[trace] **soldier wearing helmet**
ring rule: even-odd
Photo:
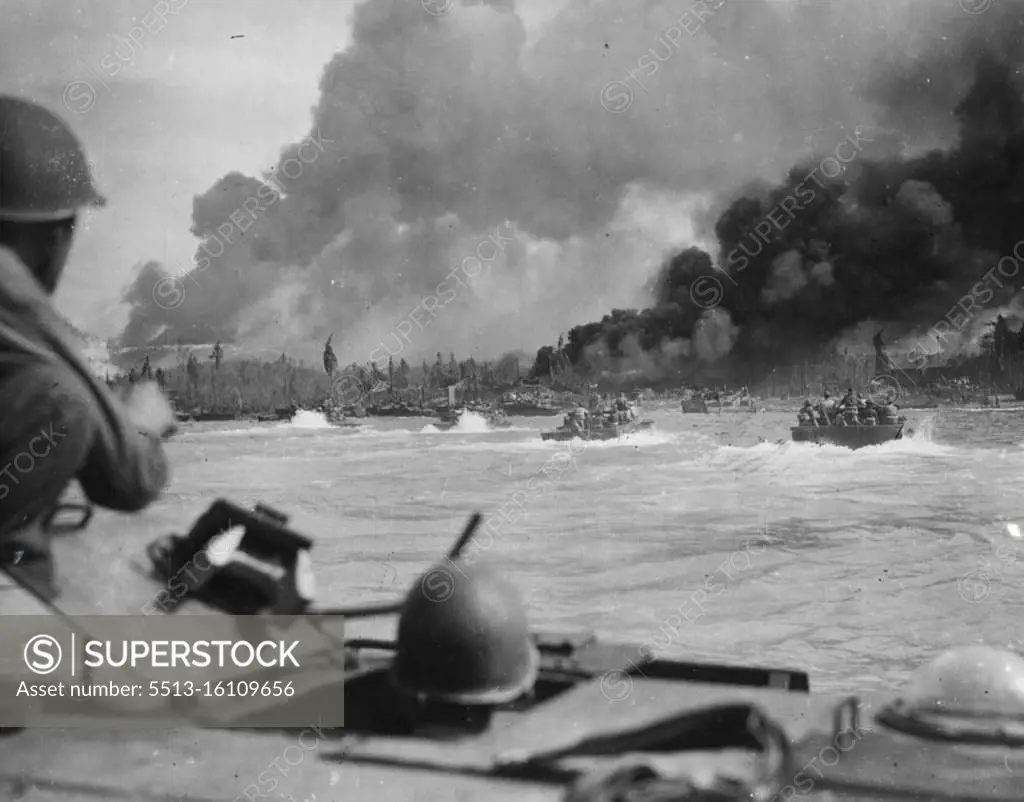
[[[816,401],[812,402],[812,415],[816,425],[825,427],[829,426],[829,420],[825,405],[827,400],[827,392],[824,398],[814,400]]]
[[[857,395],[852,387],[847,389],[846,393],[841,402],[838,408],[836,423],[840,425],[857,425],[859,422],[859,405]]]
[[[530,637],[525,609],[517,590],[486,566],[455,561],[436,567],[424,574],[408,595],[399,621],[396,657],[391,670],[391,682],[401,695],[424,711],[438,712],[453,708],[489,709],[512,702],[532,692],[539,671],[539,652]]]
[[[991,744],[999,738],[1011,737],[1024,713],[1024,660],[1019,654],[983,645],[969,645],[949,649],[914,671],[897,700],[877,715],[879,721],[892,729],[913,734],[929,733],[926,737],[940,737],[947,740]]]
[[[138,511],[153,501],[167,481],[167,467],[160,439],[171,432],[176,422],[169,404],[153,383],[138,384],[124,403],[90,373],[51,302],[70,250],[79,212],[85,206],[102,206],[106,202],[94,187],[86,157],[75,135],[59,117],[32,102],[0,95],[0,407],[5,418],[0,437],[0,564],[11,562],[16,551],[21,565],[35,557],[49,569],[48,546],[38,520],[51,510],[70,481],[77,478],[91,502],[120,511]],[[26,454],[32,455],[32,470],[25,470]]]
[[[629,405],[625,393],[620,393],[615,403],[616,417],[618,423],[626,423],[629,418]]]
[[[798,413],[798,425],[803,426],[816,426],[817,424],[814,413],[814,407],[809,399],[805,399]]]

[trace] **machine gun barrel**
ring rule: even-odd
[[[313,611],[312,614],[323,615],[339,615],[348,618],[363,618],[376,617],[399,614],[404,607],[404,599],[388,603],[341,608],[331,608]],[[455,560],[459,558],[476,533],[482,518],[481,513],[474,513],[461,534],[447,554],[447,560]]]

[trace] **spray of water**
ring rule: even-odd
[[[482,433],[490,431],[487,420],[483,415],[469,411],[465,411],[461,416],[458,423],[451,431],[461,433]]]
[[[310,410],[300,410],[294,417],[291,422],[283,425],[282,427],[298,429],[327,429],[332,428],[330,424],[322,413]]]
[[[485,417],[476,413],[469,411],[465,411],[461,415],[457,424],[449,429],[440,429],[434,424],[428,424],[422,429],[422,433],[431,433],[440,432],[462,434],[474,434],[487,433],[491,430]]]

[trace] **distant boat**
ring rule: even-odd
[[[299,410],[296,406],[289,407],[275,408],[274,419],[279,420],[288,421],[292,420]]]
[[[836,445],[852,449],[874,446],[902,439],[905,423],[880,425],[816,426],[797,426],[791,428],[793,442]]]
[[[386,417],[433,417],[436,413],[432,410],[423,408],[416,406],[411,406],[399,403],[395,404],[387,403],[389,404],[376,405],[365,408],[367,416]]]
[[[437,406],[436,412],[442,423],[451,423],[453,425],[459,421],[464,410],[464,407]]]
[[[503,401],[501,407],[505,414],[511,416],[541,416],[552,417],[557,416],[562,413],[562,409],[546,402],[518,401]]]
[[[587,441],[604,441],[616,439],[634,433],[651,429],[654,421],[648,420],[622,422],[600,426],[596,426],[578,431],[564,425],[555,430],[541,433],[541,439],[545,441],[567,441],[575,438]]]
[[[331,426],[337,428],[358,428],[362,426],[362,423],[352,419],[342,408],[333,406],[328,406],[322,409],[322,413],[327,423]]]
[[[198,412],[191,415],[192,420],[199,422],[222,421],[229,421],[237,419],[237,414],[234,412],[214,412]]]

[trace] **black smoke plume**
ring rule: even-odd
[[[878,130],[854,132],[844,153],[850,164],[841,171],[816,159],[794,166],[784,182],[763,192],[752,192],[733,201],[715,221],[716,257],[694,246],[667,258],[653,286],[654,305],[641,311],[615,311],[598,322],[570,329],[566,352],[570,362],[619,373],[640,372],[652,380],[670,376],[757,379],[781,365],[826,358],[840,350],[869,353],[872,335],[882,326],[901,363],[918,368],[976,353],[986,326],[999,313],[1020,313],[1015,298],[1024,281],[1024,107],[1020,66],[996,48],[976,53],[973,83],[952,110],[959,132],[956,146],[909,157],[898,136]],[[1020,44],[1022,27],[1019,17],[1007,35]]]
[[[285,148],[278,163],[260,178],[230,173],[194,201],[193,232],[201,242],[177,307],[154,301],[154,270],[143,270],[125,296],[132,310],[121,340],[127,344],[215,341],[282,350],[306,344],[311,358],[332,330],[340,361],[366,360],[380,342],[411,359],[442,349],[488,357],[518,346],[536,347],[580,320],[594,319],[615,306],[646,306],[664,253],[682,243],[721,252],[719,265],[782,191],[765,189],[804,155],[828,149],[860,127],[877,135],[879,125],[912,150],[953,143],[957,130],[949,112],[966,91],[980,54],[994,59],[989,82],[1006,81],[1006,65],[1020,54],[1020,4],[998,3],[982,15],[967,15],[956,2],[708,0],[690,8],[668,1],[566,3],[548,20],[519,11],[511,0],[459,0],[447,14],[434,15],[410,0],[368,0],[354,12],[352,44],[325,66],[308,138]],[[1007,162],[990,174],[959,175],[945,155],[914,160],[859,158],[847,171],[861,170],[855,193],[837,183],[734,278],[720,307],[702,311],[681,295],[679,277],[709,272],[705,255],[685,252],[662,284],[660,306],[643,313],[653,321],[636,337],[636,314],[617,317],[611,337],[573,339],[579,357],[587,348],[633,354],[644,370],[659,361],[784,354],[805,341],[831,336],[857,318],[910,315],[926,293],[958,274],[946,252],[924,258],[929,236],[973,255],[1005,245],[990,229],[1007,216],[995,197],[977,198],[1009,175]],[[1010,122],[990,113],[987,95],[961,112],[991,144]],[[956,213],[952,227],[919,219],[935,197],[927,187],[904,183],[919,173]],[[992,145],[963,145],[959,159],[992,165]],[[628,87],[629,108],[611,107],[602,86]],[[740,187],[760,187],[708,225]],[[424,316],[422,297],[434,297],[434,311]]]

